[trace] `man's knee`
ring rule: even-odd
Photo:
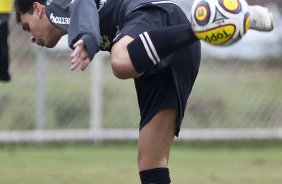
[[[137,73],[132,63],[128,53],[127,46],[127,45],[134,39],[128,36],[124,36],[126,37],[121,38],[118,42],[113,45],[111,52],[111,62],[112,70],[115,76],[118,78],[122,79],[135,78],[141,75]]]
[[[127,79],[127,73],[125,69],[126,67],[125,59],[124,61],[122,54],[124,53],[120,53],[123,51],[119,52],[112,52],[111,57],[111,65],[113,73],[117,78],[122,79]]]

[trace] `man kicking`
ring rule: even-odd
[[[15,0],[15,8],[17,21],[21,24],[24,30],[29,32],[31,41],[41,46],[50,48],[54,47],[63,35],[68,34],[68,42],[73,51],[71,57],[70,70],[80,69],[85,70],[96,53],[100,50],[105,50],[111,52],[111,64],[114,75],[121,79],[134,79],[141,117],[138,147],[138,165],[140,177],[142,184],[167,184],[171,183],[168,166],[169,155],[174,138],[179,133],[187,101],[198,72],[201,56],[200,42],[195,36],[192,30],[191,25],[181,8],[171,1],[167,0],[68,0]],[[273,29],[272,19],[268,10],[259,6],[250,7],[251,11],[251,29],[269,31]]]

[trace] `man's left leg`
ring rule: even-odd
[[[139,169],[140,177],[142,184],[170,184],[170,179],[168,165],[169,156],[176,129],[176,125],[177,109],[165,109],[160,111],[141,129],[139,137],[138,152],[138,165]]]

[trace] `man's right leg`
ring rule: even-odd
[[[119,32],[118,36],[114,39],[114,43],[111,52],[111,61],[114,74],[119,78],[125,79],[128,78],[136,78],[160,63],[165,58],[180,48],[188,46],[198,40],[192,30],[191,24],[182,10],[177,6],[171,3],[164,3],[161,8],[153,6],[150,8],[144,8],[135,11],[128,16],[123,28]]]
[[[170,55],[175,51],[183,47],[185,47],[193,43],[198,40],[195,36],[192,30],[190,23],[177,25],[165,27],[158,29],[148,31],[141,33],[135,40],[129,36],[125,36],[113,45],[111,52],[111,61],[113,72],[117,77],[123,79],[132,78],[136,78],[151,68],[155,65],[159,64],[163,59]]]
[[[145,71],[149,69],[154,65],[158,64],[163,59],[169,55],[173,52],[179,49],[187,46],[193,43],[198,40],[193,31],[190,23],[186,23],[188,24],[183,24],[165,27],[163,28],[147,31],[142,33],[134,40],[127,46],[128,51],[130,58],[132,61],[136,70],[140,73]]]

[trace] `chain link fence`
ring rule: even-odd
[[[139,114],[133,80],[118,80],[112,73],[108,53],[101,53],[95,57],[87,71],[69,71],[71,50],[66,48],[65,37],[55,49],[43,49],[32,46],[26,34],[21,31],[21,27],[16,25],[13,16],[10,21],[10,33],[9,37],[12,81],[8,83],[0,83],[0,142],[48,141],[65,140],[77,140],[134,139],[138,138]],[[203,57],[199,75],[189,100],[180,135],[180,139],[227,139],[260,138],[282,138],[282,58],[282,28],[279,24],[272,33],[261,33],[250,31],[244,39],[234,46],[226,48],[216,48],[203,44]],[[277,22],[282,19],[279,11],[280,5],[270,4]],[[182,4],[188,6],[186,1]]]

